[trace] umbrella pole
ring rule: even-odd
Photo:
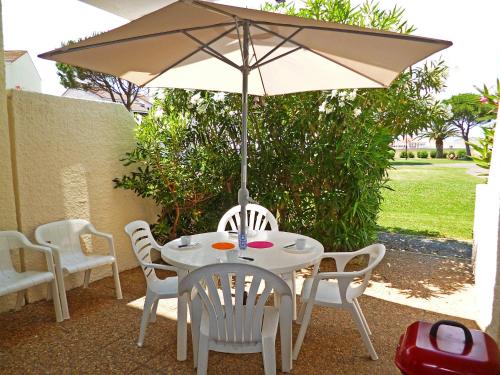
[[[240,215],[239,249],[244,250],[247,248],[247,235],[246,231],[247,225],[247,221],[246,206],[248,202],[249,193],[247,187],[247,128],[248,106],[248,86],[249,64],[249,24],[246,20],[243,24],[243,39],[242,52],[243,62],[241,72],[242,70],[242,127],[241,152],[241,186],[238,193],[238,202],[241,208]]]

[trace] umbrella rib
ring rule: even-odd
[[[142,35],[119,39],[81,46],[71,47],[73,48],[65,47],[48,52],[38,55],[38,57],[42,58],[46,58],[60,54],[73,52],[88,49],[101,47],[116,44],[129,42],[139,40],[174,34],[179,33],[187,32],[219,27],[230,26],[234,24],[232,21],[227,23],[221,23],[204,26],[200,26],[182,29],[173,30],[155,33]],[[235,30],[233,28],[231,31]]]
[[[293,24],[279,23],[275,22],[248,20],[256,24],[283,27],[300,27],[304,29],[316,30],[321,31],[330,31],[342,33],[355,34],[361,34],[371,36],[387,38],[393,39],[410,40],[418,42],[430,43],[435,44],[443,44],[450,47],[453,43],[449,41],[445,40],[418,36],[398,33],[394,32],[390,33],[388,32],[384,33],[370,30],[366,28],[352,29],[344,29],[335,27],[311,26],[302,25],[300,26]]]
[[[291,39],[289,42],[294,44],[299,47],[332,62],[341,66],[353,72],[362,76],[367,79],[380,85],[383,87],[387,87],[387,85],[355,69],[335,60],[333,58],[325,56],[322,54],[302,44]],[[273,31],[261,26],[255,23],[254,26],[262,30],[270,33],[276,36],[282,38],[286,38],[281,35]]]
[[[169,70],[175,67],[194,55],[199,52],[203,50],[203,46],[199,46],[199,47],[173,64],[168,67],[159,73],[149,80],[143,83],[141,86],[142,87],[148,84],[159,76],[163,74]],[[234,31],[236,27],[232,27],[231,29],[227,30],[223,33],[214,38],[206,44],[211,44],[215,42],[231,32],[233,32]]]
[[[251,69],[258,68],[259,68],[262,66],[272,62],[281,58],[285,56],[295,52],[303,48],[304,47],[299,46],[298,47],[283,53],[268,60],[258,64],[251,67]]]
[[[262,62],[264,60],[270,55],[296,35],[303,29],[299,28],[289,36],[281,41],[279,44],[274,47],[261,58],[254,63],[250,68],[252,69],[260,65]]]
[[[240,66],[239,66],[216,50],[209,46],[209,45],[213,43],[214,42],[204,43],[193,35],[189,34],[189,32],[183,32],[183,33],[201,46],[203,51],[210,54],[214,57],[239,70],[241,70]]]
[[[264,93],[265,96],[267,96],[267,93],[262,75],[262,73],[259,66],[257,66],[258,71],[262,86]],[[249,33],[249,37],[252,47],[254,55],[257,63],[258,59],[255,49],[252,37],[251,38],[251,33]],[[249,71],[253,70],[251,69],[253,68],[249,67]]]

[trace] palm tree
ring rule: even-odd
[[[429,127],[422,133],[420,134],[419,138],[428,138],[435,141],[436,147],[436,158],[443,158],[443,143],[445,139],[451,137],[458,136],[458,132],[452,125],[448,124],[443,120],[438,120],[431,123]]]
[[[438,101],[433,104],[430,112],[431,114],[431,119],[430,124],[418,138],[428,138],[435,141],[436,145],[436,158],[443,158],[443,143],[446,138],[457,136],[459,135],[457,129],[452,126],[452,125],[446,121],[452,116],[451,108],[450,106]]]

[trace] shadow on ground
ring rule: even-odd
[[[418,234],[423,234],[420,232],[415,232],[415,234],[407,234],[387,232],[379,232],[378,239],[381,243],[385,244],[388,249],[404,249],[408,251],[419,252],[419,253],[450,257],[457,257],[467,259],[471,259],[472,249],[472,244],[467,241],[462,241],[450,239],[432,238],[426,237],[436,232],[429,232],[425,231],[423,236]],[[400,228],[391,228],[391,230],[397,230]]]
[[[372,277],[372,281],[382,283],[387,287],[395,289],[401,294],[407,297],[412,297],[429,300],[434,298],[439,299],[447,295],[452,295],[460,292],[466,288],[472,288],[474,280],[472,272],[472,268],[469,263],[457,258],[437,258],[426,255],[408,253],[404,258],[395,256],[388,255],[383,263],[377,268]],[[391,275],[390,279],[387,275]]]

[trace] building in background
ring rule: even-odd
[[[36,92],[41,92],[41,78],[28,52],[23,50],[11,50],[7,51],[4,51],[4,55],[6,76],[6,88]]]
[[[85,91],[80,89],[76,89],[70,88],[65,91],[62,95],[64,97],[96,101],[113,102],[108,92],[102,90],[96,91]],[[149,110],[152,106],[152,104],[149,97],[144,95],[138,95],[131,108],[133,113],[142,116],[148,113]],[[117,99],[120,104],[119,97],[118,99]]]
[[[390,146],[396,150],[405,150],[407,145],[408,150],[419,150],[436,149],[435,141],[428,138],[424,138],[408,136],[402,136],[393,141],[392,145]],[[460,137],[451,137],[444,140],[443,145],[443,149],[465,149],[465,144],[464,140]],[[477,137],[473,137],[469,139],[474,142],[477,141]]]

